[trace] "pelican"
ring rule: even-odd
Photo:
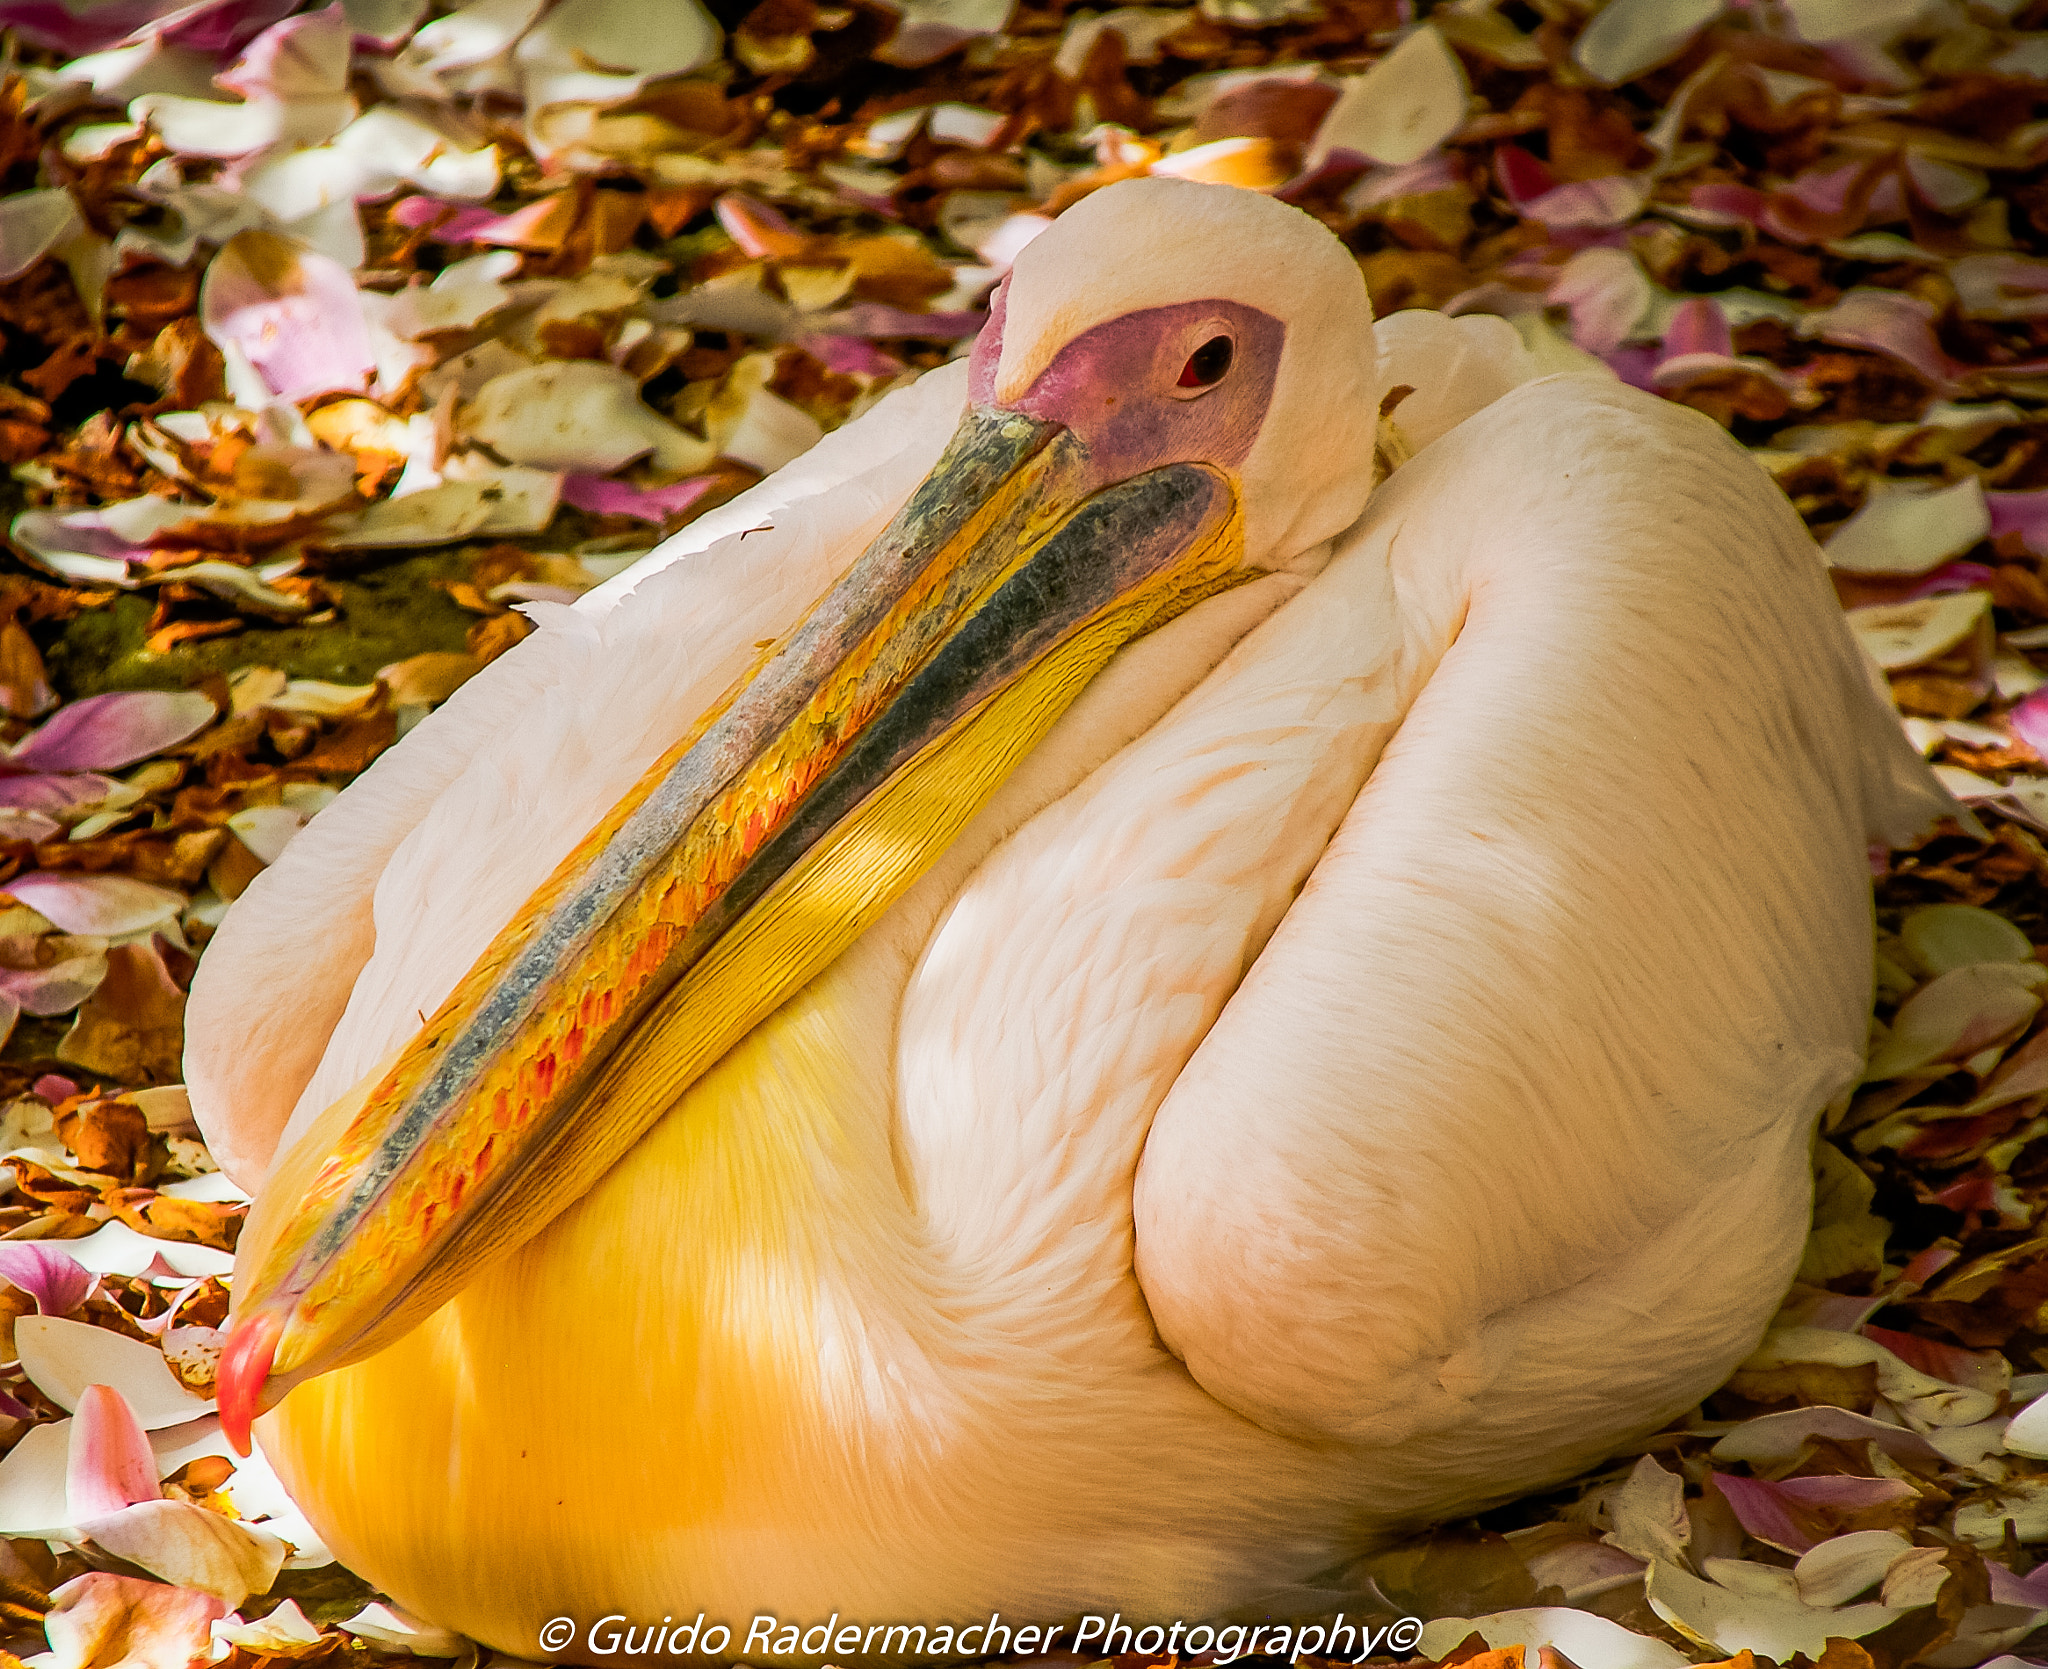
[[[1867,842],[1908,839],[1950,807],[1875,689],[1797,516],[1711,421],[1593,375],[1532,376],[1507,325],[1409,313],[1375,324],[1355,260],[1310,216],[1231,187],[1147,179],[1092,194],[1022,252],[969,359],[931,373],[577,605],[558,607],[357,781],[235,904],[194,982],[187,1067],[195,1111],[228,1173],[254,1188],[219,1396],[344,1562],[424,1617],[525,1658],[549,1618],[724,1619],[733,1659],[800,1656],[750,1619],[876,1624],[1209,1616],[1293,1590],[1403,1531],[1561,1481],[1697,1402],[1756,1344],[1801,1255],[1815,1114],[1861,1070],[1873,977]],[[1383,397],[1411,457],[1374,488]]]

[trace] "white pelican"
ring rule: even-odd
[[[1798,519],[1763,474],[1707,419],[1588,375],[1516,382],[1507,326],[1409,314],[1376,328],[1354,260],[1310,217],[1231,187],[1146,180],[1092,195],[1024,251],[972,356],[891,399],[493,664],[353,786],[235,905],[192,992],[193,1104],[230,1174],[258,1184],[220,1391],[338,1554],[409,1608],[522,1657],[549,1617],[726,1620],[737,1657],[749,1618],[875,1623],[1210,1615],[1325,1571],[1395,1532],[1560,1480],[1694,1403],[1759,1339],[1803,1244],[1813,1115],[1860,1069],[1873,979],[1866,840],[1910,837],[1948,805],[1873,689]],[[1368,500],[1382,390],[1404,383],[1412,457]]]

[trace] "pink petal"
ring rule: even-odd
[[[988,314],[979,310],[967,311],[919,313],[875,303],[859,303],[823,321],[832,333],[874,338],[908,338],[926,340],[955,340],[975,336],[987,321]]]
[[[201,0],[178,9],[164,29],[162,38],[168,43],[201,53],[219,56],[235,51],[266,29],[290,14],[300,0]]]
[[[1597,247],[1580,251],[1564,264],[1548,291],[1548,301],[1570,309],[1573,337],[1581,348],[1605,356],[1621,346],[1634,334],[1651,307],[1653,296],[1648,280],[1627,251]]]
[[[1996,319],[2048,315],[2048,260],[2003,254],[1983,254],[1964,257],[1953,262],[1948,270],[1963,311],[1969,316]]]
[[[82,812],[104,800],[118,785],[108,776],[83,775],[41,775],[0,777],[0,808],[62,817]]]
[[[1764,1480],[1716,1473],[1713,1481],[1733,1509],[1744,1530],[1762,1542],[1796,1553],[1805,1553],[1826,1538],[1811,1533],[1792,1510],[1793,1504],[1779,1492],[1778,1487]]]
[[[252,230],[239,233],[220,249],[208,267],[202,287],[201,310],[206,334],[220,347],[241,353],[280,399],[295,400],[335,390],[361,390],[376,364],[354,281],[344,266],[273,231]]]
[[[1758,224],[1768,204],[1767,194],[1755,188],[1737,183],[1710,183],[1693,186],[1688,198],[1688,209],[1734,223]]]
[[[2044,758],[2048,758],[2048,686],[2025,697],[2009,711],[2007,718],[2010,729]],[[2014,1062],[2022,1057],[2014,1056]]]
[[[390,219],[409,228],[431,227],[430,236],[437,242],[452,243],[492,242],[517,247],[521,229],[518,215],[506,215],[489,208],[425,195],[415,195],[399,200],[390,211]]]
[[[79,1086],[68,1078],[58,1074],[45,1074],[34,1081],[31,1087],[31,1093],[53,1106],[79,1093]]]
[[[1526,217],[1553,229],[1602,229],[1623,226],[1633,219],[1646,201],[1648,191],[1640,180],[1630,175],[1613,175],[1561,185],[1526,204],[1522,211]]]
[[[117,937],[157,928],[174,919],[187,902],[181,893],[125,876],[106,874],[67,874],[40,871],[18,876],[4,884],[5,893],[40,913],[66,933],[104,937]]]
[[[1986,1387],[1988,1376],[1999,1374],[1999,1359],[1996,1352],[1973,1352],[1961,1347],[1873,1326],[1865,1325],[1863,1334],[1921,1372],[1951,1384],[1981,1389]]]
[[[1936,386],[1946,386],[1957,368],[1942,349],[1933,329],[1931,305],[1906,293],[1858,287],[1845,293],[1834,307],[1801,321],[1802,333],[1820,335],[1825,341],[1885,353],[1900,360]]]
[[[1988,589],[1994,577],[1994,570],[1982,564],[1964,561],[1952,561],[1938,568],[1905,594],[1904,600],[1976,589]]]
[[[1497,146],[1494,156],[1495,173],[1503,191],[1518,213],[1526,213],[1528,206],[1558,187],[1559,182],[1546,164],[1522,147],[1510,143]]]
[[[104,771],[135,763],[188,739],[211,723],[217,714],[212,700],[197,692],[126,691],[85,698],[65,706],[7,756],[9,763],[42,771]]]
[[[2048,1566],[2039,1567],[2024,1578],[2017,1575],[2004,1565],[1988,1558],[1985,1562],[1990,1586],[1989,1597],[1991,1604],[2017,1606],[2033,1610],[2048,1610]],[[2023,1660],[2009,1658],[2003,1661],[2015,1663]]]
[[[70,1012],[84,1002],[104,980],[109,967],[104,952],[69,957],[50,966],[27,969],[0,968],[0,993],[20,1011],[43,1017]]]
[[[339,1],[323,10],[300,14],[267,28],[252,41],[236,65],[214,78],[219,86],[250,100],[269,99],[286,102],[296,99],[332,97],[346,91],[353,36]]]
[[[530,247],[553,248],[561,241],[547,230],[561,212],[554,196],[542,198],[508,214],[490,216],[458,238],[445,229],[437,229],[436,236],[444,241],[469,241],[516,249]]]
[[[218,1597],[195,1590],[104,1572],[90,1572],[56,1588],[44,1625],[55,1669],[90,1669],[99,1665],[121,1665],[136,1669],[198,1669],[212,1658],[211,1623],[226,1616],[229,1609]]]
[[[1608,350],[1599,354],[1619,379],[1633,387],[1654,391],[1660,387],[1659,374],[1662,369],[1658,349],[1649,345],[1629,345]]]
[[[786,217],[771,207],[743,194],[728,192],[719,197],[714,206],[720,225],[748,257],[758,259],[792,255],[800,251],[806,240]]]
[[[51,838],[61,831],[63,825],[41,813],[0,807],[0,841],[38,844]]]
[[[94,1275],[54,1245],[39,1241],[0,1241],[0,1276],[35,1300],[40,1314],[62,1316],[71,1314],[85,1299],[97,1281]]]
[[[902,362],[883,352],[863,338],[834,333],[819,333],[802,338],[800,345],[835,374],[848,375],[893,376],[903,369]]]
[[[11,29],[28,44],[78,56],[113,47],[133,32],[178,9],[178,0],[116,0],[76,13],[58,0],[5,0],[0,5],[0,27]]]
[[[1708,354],[1732,356],[1733,350],[1731,331],[1725,314],[1719,303],[1710,297],[1695,297],[1684,302],[1675,309],[1664,337],[1664,351],[1667,358],[1684,354]]]
[[[2018,534],[2027,549],[2035,555],[2048,556],[2048,488],[2029,491],[1988,491],[1983,495],[1991,517],[1991,534],[1993,538],[2010,533]]]
[[[1961,1255],[1955,1248],[1930,1248],[1915,1256],[1905,1267],[1901,1275],[1901,1286],[1910,1285],[1917,1288],[1923,1287],[1945,1268]]]
[[[561,501],[594,514],[623,514],[658,523],[695,502],[714,484],[715,476],[696,477],[659,488],[642,488],[601,475],[571,472],[563,478]]]
[[[66,1484],[68,1512],[73,1521],[116,1512],[135,1503],[162,1499],[154,1453],[143,1430],[123,1396],[114,1388],[96,1383],[87,1387],[75,1411],[69,1438]]]
[[[1817,215],[1839,215],[1845,213],[1853,190],[1867,168],[1867,162],[1856,161],[1829,167],[1816,167],[1805,170],[1783,188],[1783,194]]]
[[[1814,1512],[1842,1514],[1914,1495],[1912,1486],[1900,1480],[1847,1477],[1792,1478],[1776,1482],[1717,1473],[1714,1480],[1749,1534],[1766,1543],[1794,1553],[1805,1553],[1826,1538],[1809,1529]]]

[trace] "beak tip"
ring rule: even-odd
[[[224,1433],[238,1455],[245,1458],[251,1454],[251,1426],[262,1409],[262,1395],[271,1370],[283,1327],[274,1315],[261,1311],[234,1320],[222,1353],[216,1383],[217,1405]]]

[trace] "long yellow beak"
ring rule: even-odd
[[[252,1420],[298,1382],[373,1354],[405,1334],[596,1183],[704,1070],[846,949],[931,864],[1119,646],[1247,575],[1235,488],[1217,469],[1177,463],[1092,492],[1087,449],[1065,428],[1012,412],[976,408],[893,523],[748,677],[657,762],[530,899],[398,1057],[337,1104],[266,1185],[237,1254],[234,1313],[217,1383],[223,1426],[245,1454]]]

